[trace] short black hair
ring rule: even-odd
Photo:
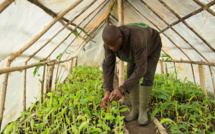
[[[113,25],[107,25],[104,29],[102,35],[103,41],[106,42],[110,42],[108,43],[112,42],[111,43],[115,42],[120,38],[121,32],[119,28],[117,26]]]

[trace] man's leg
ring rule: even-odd
[[[154,50],[150,56],[148,56],[147,72],[146,73],[144,76],[144,78],[143,82],[140,86],[139,93],[139,111],[138,124],[142,126],[144,126],[148,124],[148,117],[147,110],[148,106],[151,96],[151,92],[153,87],[154,75],[156,70],[157,64],[159,60],[161,49],[161,42],[155,50]]]
[[[132,109],[130,113],[125,117],[125,121],[128,122],[135,120],[139,117],[138,116],[139,110],[138,112],[139,106],[139,88],[138,84],[139,86],[138,82],[133,89],[131,91],[129,95],[130,100],[132,107]],[[129,78],[134,71],[136,65],[133,63],[128,63],[127,66],[127,78]]]

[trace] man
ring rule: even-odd
[[[113,25],[109,25],[104,28],[102,36],[104,43],[105,54],[105,58],[103,64],[103,78],[104,80],[103,87],[105,90],[105,95],[101,103],[101,107],[105,107],[107,102],[110,107],[110,101],[114,100],[117,101],[126,93],[129,93],[129,96],[132,107],[132,109],[128,116],[125,117],[125,121],[129,122],[134,120],[138,118],[138,125],[144,126],[148,124],[148,117],[147,112],[148,104],[150,100],[151,96],[151,92],[153,87],[154,76],[156,68],[160,55],[162,45],[160,37],[158,32],[147,25],[142,23],[134,23],[123,26],[117,27]],[[127,62],[127,80],[117,89],[113,89],[114,67],[115,69],[116,56],[120,59]],[[142,83],[143,84],[139,84],[139,80],[143,77],[144,79]]]

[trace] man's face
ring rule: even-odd
[[[113,42],[109,41],[108,43],[108,41],[104,41],[105,44],[109,47],[111,51],[115,52],[120,49],[120,48],[122,44],[122,36],[123,38],[122,34],[121,34],[118,40]]]

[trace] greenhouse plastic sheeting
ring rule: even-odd
[[[162,0],[163,4],[158,0],[123,0],[124,16],[124,24],[138,22],[142,22],[159,31],[161,36],[163,45],[162,50],[162,55],[166,54],[174,60],[185,60],[196,61],[215,62],[215,55],[214,51],[215,47],[215,24],[215,16],[203,7],[194,1],[186,0]],[[11,67],[24,65],[29,56],[41,48],[47,40],[51,39],[67,22],[63,20],[69,20],[76,18],[71,25],[64,29],[36,54],[28,63],[29,64],[38,62],[42,59],[46,58],[50,59],[65,60],[78,55],[78,65],[101,65],[104,57],[103,42],[101,38],[102,29],[104,28],[105,19],[109,16],[110,24],[118,25],[118,9],[116,1],[112,0],[97,0],[93,4],[94,0],[84,0],[65,15],[64,19],[57,22],[42,36],[30,47],[17,58],[12,63]],[[53,16],[51,16],[38,6],[26,0],[17,0],[5,9],[0,15],[0,67],[5,68],[6,59],[24,46],[43,30],[53,20]],[[6,101],[2,128],[9,122],[18,118],[22,109],[22,92],[24,84],[24,72],[11,72],[9,74]],[[39,98],[41,86],[39,80],[42,76],[33,76],[34,67],[27,70],[27,108],[35,101],[35,97]],[[177,76],[183,80],[187,77],[187,80],[194,82],[194,78],[198,85],[200,82],[198,71],[198,65],[193,64],[194,77],[193,76],[191,65],[183,63],[175,63],[176,67]],[[39,3],[57,15],[78,0],[38,0]],[[67,77],[70,61],[59,65],[59,74],[56,75],[57,71],[58,65],[55,65],[52,85],[56,80],[56,76],[58,80],[62,81]],[[207,90],[214,92],[210,69],[211,68],[213,77],[215,80],[215,66],[204,66]],[[164,69],[166,65],[169,71],[174,72],[173,63],[164,63]],[[198,0],[204,5],[210,4],[214,0]],[[80,27],[76,29],[80,36],[71,33],[71,29],[75,29],[75,24]],[[157,73],[161,73],[161,69],[160,62],[157,67]],[[210,9],[215,13],[215,5],[211,5]],[[42,66],[37,73],[42,74],[43,68]],[[0,75],[0,82],[2,82],[4,75]],[[200,10],[197,14],[193,14],[196,10]],[[188,14],[192,15],[186,18]],[[180,20],[185,17],[184,21]],[[1,4],[4,0],[0,0]],[[170,12],[174,9],[174,13]],[[0,83],[0,91],[2,85]],[[88,42],[91,38],[93,40]],[[92,5],[88,7],[91,3]],[[170,11],[167,7],[171,9]]]

